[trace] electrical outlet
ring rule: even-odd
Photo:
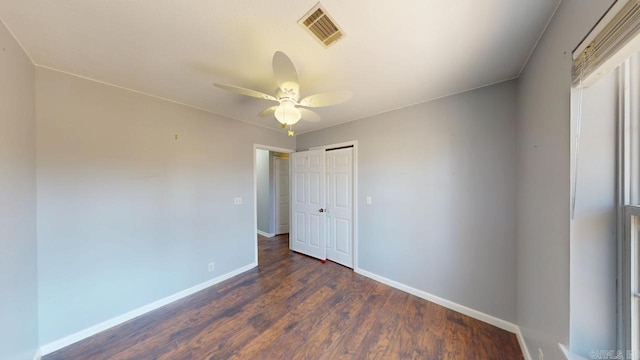
[[[372,198],[371,196],[367,196],[366,199],[366,203],[367,205],[371,205],[372,203]]]
[[[234,204],[237,205],[241,205],[242,203],[242,198],[240,197],[235,197],[234,200]]]
[[[538,348],[538,356],[539,354],[538,359],[540,360],[544,360],[544,356],[543,352],[541,348]]]
[[[215,269],[215,264],[216,263],[212,262],[208,264],[208,270],[209,272],[213,272]]]

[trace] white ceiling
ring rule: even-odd
[[[323,0],[322,4],[346,33],[346,37],[326,50],[296,22],[316,4],[316,0],[4,0],[0,4],[0,17],[22,45],[36,64],[127,88],[196,107],[232,118],[278,129],[279,125],[274,118],[260,118],[256,114],[272,102],[229,93],[212,86],[213,82],[232,84],[272,94],[277,86],[271,70],[272,55],[278,50],[285,52],[295,64],[300,80],[302,97],[316,93],[334,90],[350,90],[354,96],[349,102],[329,108],[316,109],[323,119],[317,123],[301,122],[293,128],[298,134],[338,124],[517,77],[560,0],[395,0]]]

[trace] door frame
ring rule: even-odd
[[[344,142],[312,147],[308,150],[324,150],[342,147],[353,146],[353,221],[353,237],[352,245],[353,247],[352,251],[353,257],[353,270],[355,271],[359,269],[358,262],[358,140],[353,140]]]
[[[258,144],[254,143],[253,146],[253,221],[253,233],[256,234],[256,239],[254,242],[254,260],[257,267],[258,263],[258,254],[257,231],[257,165],[257,158],[256,154],[258,149],[276,152],[285,153],[292,153],[296,151],[295,149],[290,149],[277,147],[266,145]]]
[[[277,161],[280,160],[284,161],[286,159],[279,157],[274,157],[273,166],[273,173],[274,195],[274,204],[273,208],[274,216],[273,222],[274,228],[274,236],[278,235],[278,229],[280,217],[282,215],[279,210],[279,204],[277,200],[279,194],[277,181],[278,181],[277,165]],[[291,211],[287,214],[289,217],[289,232],[290,230],[290,220],[291,222],[290,215]],[[289,166],[289,178],[290,178],[291,170]],[[291,199],[289,199],[289,210],[290,208]],[[289,197],[291,194],[289,190]],[[289,187],[290,185],[290,179],[289,180]]]

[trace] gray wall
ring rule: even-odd
[[[257,200],[257,224],[258,230],[268,233],[272,233],[270,217],[271,215],[271,185],[270,152],[267,150],[258,149],[256,154]]]
[[[36,199],[35,107],[34,68],[29,59],[0,21],[0,295],[0,359],[32,359],[38,345],[37,320],[37,278]]]
[[[5,28],[0,25],[0,108],[4,110],[0,122],[0,202],[6,210],[0,214],[0,285],[3,295],[0,299],[0,359],[31,359],[37,345],[38,311],[40,315],[40,344],[45,344],[253,262],[253,205],[252,143],[293,148],[296,140],[280,134],[164,101],[43,69],[36,70]],[[519,324],[532,353],[540,346],[548,359],[560,358],[556,344],[572,339],[579,348],[578,322],[570,321],[569,280],[569,96],[570,52],[611,4],[611,0],[564,0],[518,83],[508,82],[299,136],[297,148],[359,139],[360,268]],[[216,272],[207,273],[207,262],[216,261]],[[234,196],[243,196],[243,206],[233,206]],[[368,194],[375,200],[370,207],[362,201]],[[36,207],[36,130],[38,203]],[[40,237],[36,245],[36,208]],[[577,306],[570,313],[590,312]]]
[[[618,73],[614,71],[589,88],[584,90],[583,101],[583,115],[579,156],[578,181],[575,211],[571,226],[570,255],[570,343],[572,352],[587,358],[592,350],[603,349],[616,349],[616,288],[617,266],[616,215],[616,149]],[[575,147],[572,145],[572,160]]]
[[[36,76],[38,223],[39,242],[38,257],[40,329],[40,343],[45,344],[241,267],[253,263],[256,238],[254,224],[253,143],[289,148],[295,148],[295,140],[278,132],[253,126],[161,100],[37,67]],[[236,206],[232,200],[237,196],[243,197],[243,205]],[[207,272],[207,263],[216,262],[215,272]]]
[[[564,0],[538,45],[522,75],[518,80],[517,153],[517,209],[518,269],[518,321],[532,356],[537,357],[537,349],[542,348],[546,359],[560,359],[561,355],[557,347],[558,342],[569,343],[569,317],[570,307],[569,292],[570,178],[570,126],[571,52],[611,5],[611,0]]]
[[[310,147],[358,139],[359,267],[371,272],[514,323],[516,319],[515,150],[516,83],[510,81],[318,131],[297,136],[297,148],[301,151]],[[372,196],[374,204],[367,206],[365,202],[366,196]]]

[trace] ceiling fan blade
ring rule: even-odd
[[[312,122],[318,122],[321,120],[319,114],[313,111],[304,108],[298,107],[300,111],[301,115],[301,120]]]
[[[273,116],[274,116],[275,111],[278,107],[278,105],[277,105],[266,108],[257,114],[262,117]]]
[[[220,84],[214,83],[214,86],[229,91],[243,95],[267,100],[278,101],[274,96],[270,95],[257,91],[240,87],[230,85]]]
[[[273,55],[273,72],[279,87],[285,94],[294,97],[299,94],[299,83],[297,73],[294,65],[287,55],[282,52],[278,51]]]
[[[324,107],[339,104],[348,100],[352,97],[351,92],[347,91],[337,91],[331,92],[321,93],[309,96],[302,99],[299,103],[300,106],[311,107]]]

